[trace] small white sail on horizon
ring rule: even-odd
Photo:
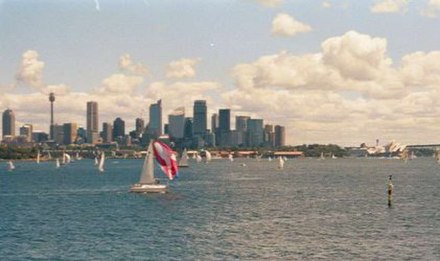
[[[186,147],[182,153],[182,155],[178,165],[180,167],[188,167],[188,157],[187,150]]]
[[[65,155],[66,159],[66,164],[69,164],[71,161],[71,156],[70,155],[66,153]]]
[[[52,157],[50,151],[48,151],[48,158],[49,160],[53,158]]]
[[[279,169],[283,169],[284,167],[284,162],[285,162],[283,158],[281,157],[279,157],[278,160],[278,167]]]
[[[211,161],[212,157],[210,152],[207,150],[205,150],[206,163],[209,163],[207,162]]]
[[[99,161],[99,165],[98,168],[100,172],[104,172],[104,167],[105,157],[105,153],[103,152],[102,151],[101,156]]]
[[[233,162],[234,160],[233,155],[230,153],[228,156],[230,162]]]
[[[269,155],[268,160],[269,162],[273,160],[272,159]]]
[[[13,164],[12,160],[9,160],[7,166],[7,170],[10,171],[14,170],[15,169],[15,165]]]
[[[324,154],[322,151],[320,155],[320,160],[324,160],[325,159]]]
[[[196,162],[199,163],[202,161],[202,157],[198,154],[196,156]]]
[[[37,154],[36,163],[39,164],[40,162],[40,151],[38,151]]]
[[[94,158],[94,164],[96,165],[100,164],[99,163],[97,156]]]
[[[58,157],[56,160],[56,168],[59,168],[60,166],[60,162]]]

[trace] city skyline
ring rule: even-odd
[[[36,130],[49,130],[49,104],[46,98],[51,91],[55,93],[55,124],[74,122],[85,127],[86,117],[83,106],[88,101],[96,101],[99,105],[99,123],[111,123],[117,117],[124,119],[128,130],[134,129],[134,118],[141,118],[148,122],[148,106],[162,98],[164,117],[179,107],[184,107],[186,115],[193,115],[193,100],[206,100],[208,127],[211,122],[211,115],[221,108],[231,108],[231,126],[236,116],[247,115],[254,119],[264,119],[264,124],[285,125],[287,144],[333,143],[348,146],[356,146],[363,142],[371,144],[378,138],[383,141],[396,140],[403,144],[440,143],[437,133],[440,131],[440,103],[436,98],[440,89],[440,38],[436,30],[439,25],[440,4],[436,1],[409,1],[403,0],[351,1],[339,0],[293,1],[289,0],[197,1],[132,1],[126,4],[111,0],[102,2],[97,9],[94,1],[16,1],[2,0],[0,4],[0,91],[0,108],[13,110],[19,127],[29,122]]]

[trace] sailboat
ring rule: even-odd
[[[232,161],[233,163],[234,159],[232,153],[231,155],[230,153],[228,157],[231,163]]]
[[[184,151],[182,153],[181,160],[180,158],[179,165],[177,166],[182,167],[189,167],[188,162],[188,158],[187,151],[185,148]]]
[[[94,164],[96,165],[100,164],[99,163],[97,156],[96,156],[94,160]]]
[[[77,161],[78,160],[81,160],[83,158],[81,157],[80,156],[78,152],[77,152],[75,157]]]
[[[268,160],[269,162],[273,160],[272,159],[269,155]]]
[[[105,153],[103,152],[102,151],[101,156],[99,161],[99,165],[98,168],[100,172],[104,172],[104,167],[105,157]]]
[[[14,170],[15,168],[15,167],[12,161],[10,160],[9,159],[7,166],[7,170],[10,171]]]
[[[207,162],[211,161],[212,157],[210,152],[207,150],[205,150],[206,163],[209,163]]]
[[[321,151],[320,158],[318,159],[323,160],[325,159],[323,151],[322,153]]]
[[[40,153],[38,150],[37,154],[36,163],[39,164],[40,162]]]
[[[56,160],[56,168],[59,168],[60,166],[60,162],[58,158]]]
[[[48,151],[48,159],[51,160],[52,158],[50,151]]]
[[[283,158],[281,157],[279,157],[278,160],[278,167],[279,169],[283,169],[284,167],[284,162],[285,162]]]
[[[198,154],[196,156],[196,162],[199,163],[202,161],[202,157]]]
[[[139,183],[132,185],[130,192],[143,193],[166,193],[168,186],[163,184],[159,184],[159,182],[154,176],[154,157],[156,157],[156,162],[160,165],[162,170],[168,178],[169,180],[173,180],[174,178],[178,176],[178,167],[174,151],[169,147],[165,144],[159,141],[150,142],[141,172],[140,179]]]

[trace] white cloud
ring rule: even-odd
[[[326,0],[325,0],[321,3],[321,7],[324,8],[331,8],[331,6],[332,6],[330,1]]]
[[[421,14],[427,17],[433,18],[437,17],[440,13],[440,0],[429,0],[427,7],[421,11]]]
[[[402,13],[406,11],[407,11],[408,0],[383,0],[375,4],[370,8],[371,12],[376,13],[395,13],[399,12]]]
[[[29,86],[38,89],[42,88],[44,86],[42,76],[43,71],[44,67],[44,62],[40,61],[38,52],[34,50],[29,50],[22,54],[22,59],[18,71],[16,75],[16,80],[18,84],[28,85]]]
[[[148,67],[147,66],[142,64],[143,63],[138,63],[134,62],[129,54],[125,54],[120,57],[119,62],[119,67],[121,71],[131,73],[137,75],[143,76],[147,76],[149,73]]]
[[[196,73],[195,67],[201,59],[192,59],[184,58],[179,60],[173,61],[167,66],[167,70],[166,75],[169,78],[187,78],[194,77]]]
[[[303,33],[308,32],[312,30],[311,26],[308,25],[295,20],[295,18],[285,13],[280,13],[273,19],[272,24],[272,34],[282,36],[293,36],[299,33]]]
[[[102,81],[100,88],[98,88],[98,92],[102,94],[111,94],[109,95],[118,94],[132,94],[135,90],[144,81],[143,77],[137,76],[130,76],[123,74],[113,74],[107,78]]]
[[[279,7],[283,2],[283,0],[255,0],[257,1],[261,4],[268,7]]]

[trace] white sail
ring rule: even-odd
[[[58,158],[56,160],[56,168],[59,168],[60,166],[60,162]]]
[[[207,150],[205,150],[206,162],[207,162],[211,161],[212,157],[210,152]]]
[[[155,183],[154,172],[154,162],[153,147],[152,142],[150,142],[145,159],[143,165],[142,169],[139,183],[142,184],[153,184]]]
[[[66,164],[70,163],[71,161],[71,156],[70,155],[66,153],[65,155],[66,159]]]
[[[233,163],[234,159],[232,153],[231,155],[230,153],[228,157],[231,163],[232,161]]]
[[[38,150],[37,154],[36,163],[39,164],[40,162],[40,153]]]
[[[325,153],[321,152],[320,157],[321,160],[325,159],[324,154]]]
[[[104,167],[105,157],[105,153],[103,152],[102,151],[101,156],[99,161],[99,165],[98,168],[100,172],[104,172]]]
[[[63,153],[62,162],[60,163],[64,165],[65,163],[66,165],[67,160],[66,153]]]
[[[8,161],[7,170],[10,171],[11,171],[15,169],[15,167],[12,161],[10,160]]]
[[[48,158],[49,160],[53,158],[52,157],[50,151],[48,151]]]
[[[272,159],[269,155],[268,160],[268,161],[272,161]]]
[[[282,157],[277,158],[279,159],[278,166],[279,169],[283,169],[284,167],[284,161]]]
[[[184,151],[183,150],[181,158],[179,162],[179,166],[188,166],[188,156],[187,151],[185,148]]]
[[[81,160],[83,158],[81,157],[80,156],[78,152],[77,152],[75,157],[77,161],[78,160]]]
[[[95,165],[98,165],[99,163],[98,159],[99,158],[95,157],[94,162]]]
[[[196,162],[199,163],[202,161],[202,157],[198,154],[196,156]]]

